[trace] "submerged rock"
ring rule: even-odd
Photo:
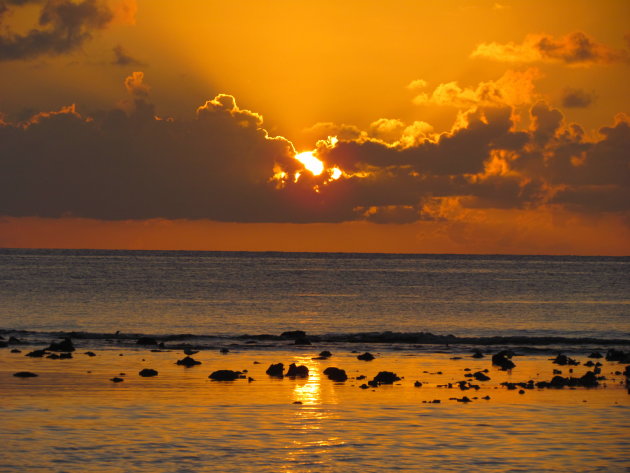
[[[70,338],[65,338],[60,342],[52,342],[48,348],[49,351],[64,352],[71,352],[75,350],[75,348]]]
[[[272,377],[274,377],[283,378],[284,374],[284,367],[283,363],[278,363],[276,364],[271,364],[267,370],[266,369],[266,374]]]
[[[158,375],[158,371],[151,369],[145,368],[139,372],[139,375],[142,377],[153,377]]]
[[[371,382],[377,385],[386,384],[391,384],[402,379],[395,374],[395,373],[387,371],[381,371],[375,376]]]
[[[16,348],[14,349],[13,349],[9,352],[12,353],[21,353],[21,350],[20,350]]]
[[[202,364],[201,362],[196,360],[189,356],[186,356],[186,357],[176,362],[177,365],[181,365],[186,367],[190,367]]]
[[[296,378],[296,377],[301,378],[307,378],[309,375],[309,371],[307,366],[302,365],[298,366],[294,363],[292,363],[289,367],[286,375],[287,377]]]
[[[109,380],[115,383],[119,383],[124,381],[124,379],[119,377],[114,377]]]
[[[329,379],[338,382],[342,382],[347,381],[348,377],[345,370],[334,367],[327,367],[323,372]]]
[[[20,371],[22,372],[17,372],[13,374],[14,377],[25,378],[38,377],[38,375],[34,373],[26,371]]]
[[[476,380],[481,381],[489,381],[491,378],[484,373],[480,371],[473,373],[473,376]]]
[[[367,352],[357,356],[357,359],[363,361],[372,361],[375,357],[371,353]]]
[[[311,359],[316,360],[325,360],[331,357],[332,355],[331,351],[325,350],[321,352],[320,352],[318,356]]]
[[[558,354],[556,358],[552,361],[552,363],[557,364],[561,366],[565,366],[567,365],[571,366],[575,366],[579,365],[579,362],[563,354]]]
[[[244,377],[240,371],[226,370],[217,370],[210,374],[209,378],[215,381],[233,381],[239,378]]]
[[[84,353],[86,355],[90,357],[93,357],[97,355],[94,352],[88,351]]]

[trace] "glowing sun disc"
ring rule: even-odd
[[[314,156],[312,151],[305,151],[295,155],[295,159],[301,162],[307,170],[316,176],[320,175],[324,170],[324,163],[318,159]]]

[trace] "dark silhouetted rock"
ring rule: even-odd
[[[367,389],[370,387],[366,384],[363,384],[359,386],[361,389]]]
[[[332,355],[331,351],[325,350],[319,353],[319,355],[320,357],[325,358],[330,358]]]
[[[282,338],[291,339],[306,338],[306,332],[305,332],[301,330],[295,330],[291,331],[286,331],[284,332],[280,335]]]
[[[473,373],[473,376],[476,380],[481,381],[489,381],[491,378],[482,372],[480,371]]]
[[[510,351],[504,350],[492,355],[492,364],[500,367],[500,369],[505,371],[513,369],[515,365],[511,360],[513,353]]]
[[[624,371],[623,373],[626,377],[630,377],[630,365],[628,366],[626,366]]]
[[[357,356],[357,359],[363,361],[371,361],[375,358],[371,353],[367,352]]]
[[[563,354],[558,354],[556,358],[552,361],[552,363],[557,364],[561,366],[565,366],[567,365],[571,366],[575,366],[579,365],[579,362]]]
[[[136,342],[138,345],[153,346],[158,345],[158,343],[156,339],[151,337],[139,337]]]
[[[479,359],[484,357],[483,352],[482,354],[481,350],[476,349],[478,350],[474,350],[472,357],[473,358]]]
[[[96,356],[96,354],[90,351],[88,351],[84,353],[86,355],[90,357],[92,357]]]
[[[198,350],[194,350],[190,348],[186,348],[182,351],[184,351],[184,354],[190,356],[195,354],[198,353]]]
[[[14,353],[21,353],[21,350],[17,349],[13,349],[9,352]]]
[[[415,387],[422,387],[423,383],[422,385],[422,382],[418,381],[415,381],[414,386]]]
[[[229,353],[229,349],[227,348],[221,348],[220,351],[220,353],[224,354],[228,354]]]
[[[56,360],[60,359],[60,355],[53,353],[46,356],[47,359],[51,359]]]
[[[624,352],[619,350],[613,349],[609,349],[606,355],[606,361],[612,361],[624,363],[630,363],[630,352]]]
[[[597,352],[592,352],[589,356],[588,354],[588,358],[592,358],[597,359],[604,357],[603,356],[601,353]]]
[[[153,377],[158,375],[158,371],[151,369],[145,368],[139,372],[139,375],[142,377]]]
[[[48,348],[49,351],[64,352],[71,352],[75,350],[75,348],[70,338],[65,338],[60,342],[52,342]]]
[[[186,356],[186,357],[182,359],[177,361],[176,364],[181,366],[190,367],[202,364],[201,362],[196,360],[189,356]]]
[[[379,385],[384,384],[391,384],[402,379],[395,374],[395,373],[387,371],[381,371],[376,375],[372,381]]]
[[[309,371],[307,366],[302,365],[298,366],[294,363],[289,365],[289,367],[286,376],[293,378],[307,378],[309,375]]]
[[[15,337],[11,336],[10,338],[9,336],[8,343],[10,345],[18,345],[26,343]]]
[[[276,364],[271,364],[267,370],[266,369],[266,374],[272,377],[276,377],[281,378],[284,376],[284,367],[283,363],[278,363]]]
[[[0,341],[0,348],[6,348],[8,347],[8,343],[5,341]]]
[[[598,380],[594,372],[593,371],[589,371],[583,375],[580,379],[580,385],[586,387],[597,387],[599,384]]]
[[[228,370],[219,370],[209,374],[209,378],[215,381],[233,381],[241,377],[242,377],[242,373],[238,371]]]
[[[342,382],[347,381],[348,377],[345,370],[334,367],[327,367],[323,372],[329,379],[338,382]]]
[[[109,380],[115,383],[119,383],[124,381],[124,379],[119,377],[114,377]]]
[[[13,376],[21,378],[26,378],[37,377],[38,375],[34,373],[26,371],[20,371],[22,372],[17,372],[13,374]]]
[[[61,352],[59,356],[59,359],[72,359],[73,357],[71,353],[65,352]]]

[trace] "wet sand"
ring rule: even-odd
[[[424,353],[371,350],[376,359],[362,362],[349,350],[334,352],[329,359],[315,360],[321,350],[315,346],[276,350],[201,351],[191,356],[203,364],[188,368],[175,363],[186,356],[181,350],[152,351],[146,347],[89,349],[97,356],[88,356],[78,343],[72,359],[29,358],[25,354],[38,347],[19,346],[20,354],[0,349],[1,442],[7,447],[0,463],[0,471],[375,471],[439,469],[449,471],[628,471],[627,451],[630,447],[630,403],[623,363],[572,355],[580,364],[572,367],[553,364],[548,354],[514,356],[515,369],[505,372],[492,364],[490,353],[478,360],[469,353]],[[584,366],[589,360],[602,363],[598,387],[529,388],[502,384],[550,381],[555,376],[579,378],[594,368]],[[272,363],[284,363],[285,373],[290,363],[309,368],[306,378],[273,378],[265,373]],[[361,387],[384,370],[402,378],[392,384]],[[233,381],[212,381],[208,375],[217,370],[241,371],[244,377]],[[322,373],[328,367],[344,368],[349,380],[335,383]],[[482,382],[468,375],[483,371],[490,379]],[[158,376],[141,377],[140,370],[155,369]],[[15,372],[33,372],[37,377],[17,378]]]

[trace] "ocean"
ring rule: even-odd
[[[127,473],[268,472],[272,473],[430,471],[467,472],[630,472],[630,369],[626,368],[630,338],[630,257],[612,257],[251,253],[3,249],[0,258],[0,473],[123,472]],[[307,376],[270,377],[266,368],[278,363],[307,367]],[[492,355],[502,350],[516,365],[506,371],[494,363]],[[76,350],[60,355],[50,342],[68,337]],[[239,372],[235,381],[214,381],[209,377],[219,369]],[[346,371],[347,381],[329,379],[325,369],[333,367]],[[177,364],[187,350],[201,364],[188,367]],[[395,375],[393,384],[374,382],[383,371]],[[371,362],[358,357],[367,350],[375,357]],[[155,377],[141,375],[145,369],[155,370]],[[37,376],[14,376],[26,372]]]
[[[4,250],[0,250],[0,329],[53,332],[125,333],[167,335],[183,334],[236,336],[246,334],[279,334],[288,330],[302,330],[310,334],[349,334],[384,331],[477,337],[510,336],[616,339],[630,337],[630,257],[502,256],[293,253],[239,253],[77,250]]]

